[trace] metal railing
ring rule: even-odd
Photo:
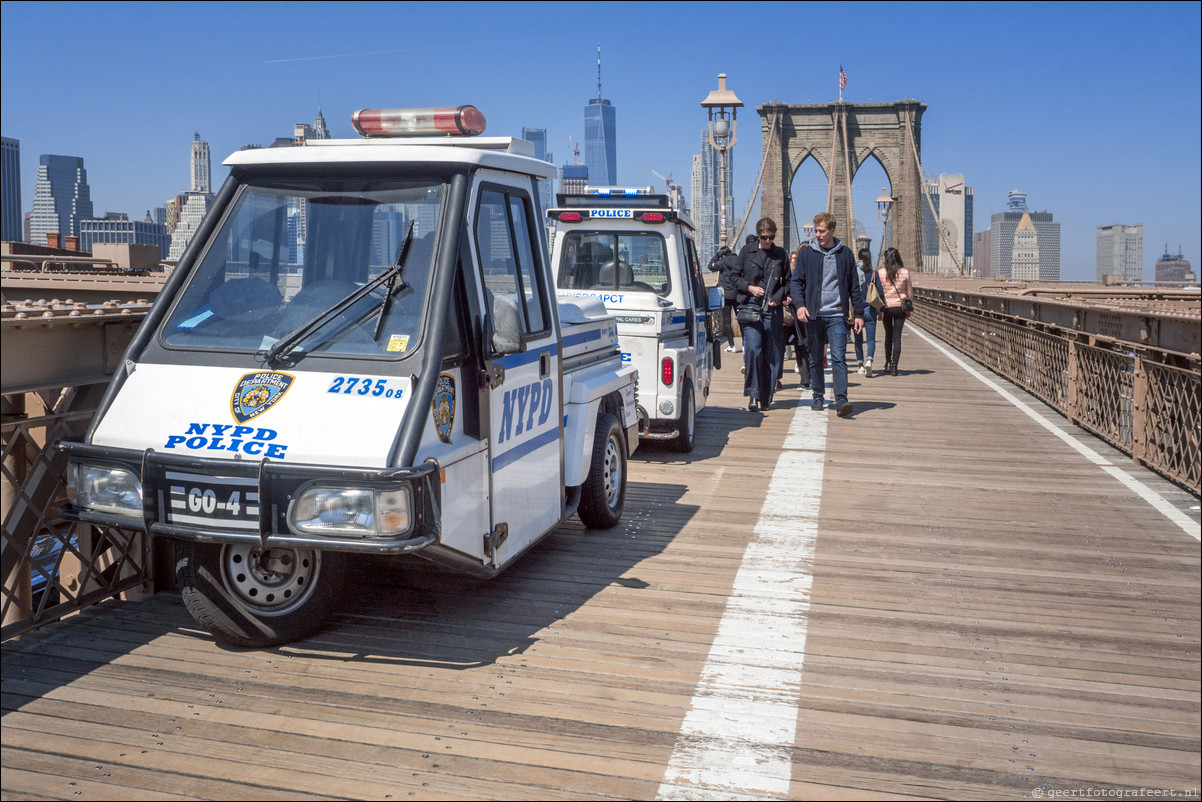
[[[1165,331],[1164,342],[1178,342],[1181,338],[1167,332],[1180,324],[1197,329],[1197,320],[1158,319],[1147,312],[1106,312],[1104,317],[1116,333],[1130,330],[1114,321],[1121,315],[1132,316],[1142,335],[1125,339],[1082,328],[1088,316],[1061,302],[1070,313],[1063,326],[1036,318],[1054,316],[1041,309],[1024,309],[1026,316],[1006,312],[1008,301],[997,296],[916,289],[915,322],[981,364],[1030,392],[1077,424],[1132,456],[1134,460],[1197,494],[1202,493],[1202,457],[1200,451],[1202,416],[1200,356],[1148,342]]]
[[[4,511],[3,530],[3,616],[2,639],[6,640],[73,612],[127,591],[144,588],[149,579],[151,563],[148,539],[142,533],[67,523],[56,514],[65,499],[64,477],[65,459],[55,446],[63,438],[81,433],[91,419],[102,384],[5,395],[2,430]]]

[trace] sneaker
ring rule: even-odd
[[[859,363],[857,374],[861,375],[865,375],[866,371],[866,367],[863,363]]]
[[[818,412],[824,411],[825,407],[824,398],[814,398],[812,402],[812,410]]]
[[[845,400],[837,405],[837,413],[838,417],[847,417],[851,415],[853,411],[853,406],[850,402]]]
[[[734,353],[738,350],[733,345],[725,347],[725,352],[732,353]]]
[[[872,368],[869,362],[861,371],[866,378],[873,378],[873,373]]]

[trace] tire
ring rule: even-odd
[[[693,451],[695,440],[696,410],[694,391],[691,380],[685,379],[682,385],[678,435],[670,441],[672,450],[679,453],[688,453]]]
[[[307,549],[277,548],[265,551],[258,542],[251,544],[220,544],[184,543],[176,569],[183,602],[195,620],[221,641],[236,646],[258,648],[280,645],[306,637],[320,628],[337,608],[345,581],[346,554]],[[264,563],[265,556],[272,559],[270,567]]]
[[[582,493],[578,513],[581,520],[588,528],[607,529],[616,525],[620,520],[624,504],[627,474],[627,457],[625,435],[617,418],[612,413],[602,412],[598,418],[589,473],[582,487]]]

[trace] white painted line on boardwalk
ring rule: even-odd
[[[742,799],[788,798],[792,771],[790,753],[794,742],[802,676],[826,442],[827,413],[813,413],[807,404],[796,408],[750,543],[744,554],[716,636],[657,795],[659,800]]]
[[[1046,429],[1112,476],[1146,501],[1154,508],[1196,540],[1202,539],[1198,524],[1158,493],[1114,464],[1107,458],[1067,434],[1018,397],[990,378],[983,369],[964,360],[931,335],[915,326],[911,330],[953,361],[999,394]]]

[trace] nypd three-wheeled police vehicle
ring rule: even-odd
[[[623,360],[637,368],[640,376],[638,406],[642,438],[668,441],[676,451],[689,452],[694,447],[696,414],[706,406],[714,370],[720,366],[720,348],[712,326],[712,313],[724,303],[719,288],[705,289],[694,241],[692,224],[686,214],[672,207],[668,195],[654,194],[652,188],[588,187],[584,195],[557,195],[557,207],[547,212],[554,223],[553,256],[558,291],[601,300],[616,319]]]
[[[610,527],[620,519],[625,498],[627,457],[637,445],[636,372],[622,362],[615,321],[595,298],[556,298],[538,203],[537,182],[554,174],[523,140],[481,137],[485,119],[474,107],[358,111],[353,123],[364,139],[314,141],[291,147],[239,151],[225,161],[232,173],[124,357],[84,438],[61,445],[68,458],[68,518],[180,541],[177,571],[184,601],[194,617],[222,641],[249,647],[284,643],[314,632],[334,610],[358,554],[413,554],[479,576],[493,576],[575,512],[588,527]]]

